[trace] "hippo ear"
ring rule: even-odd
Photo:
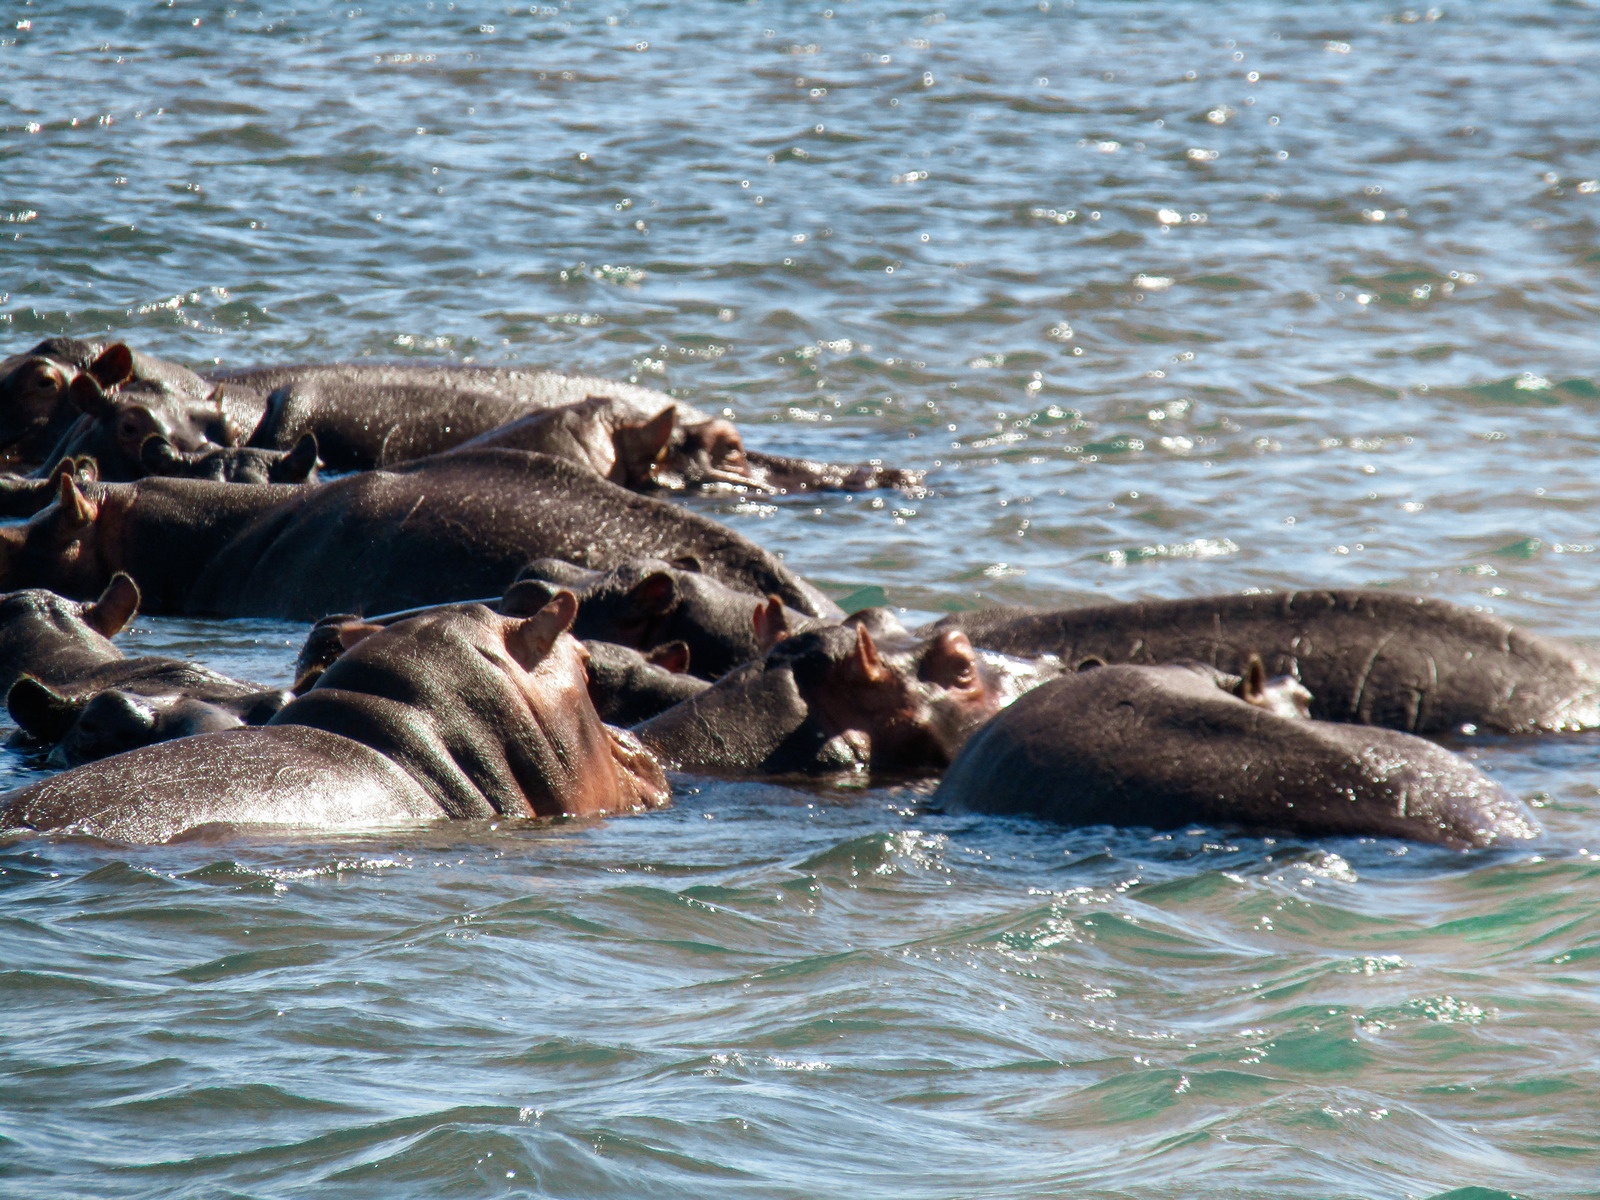
[[[629,602],[638,615],[663,615],[670,611],[676,600],[676,584],[668,573],[657,571],[646,577],[633,587],[628,594]]]
[[[60,478],[58,486],[58,499],[62,517],[71,528],[81,528],[90,525],[98,514],[97,506],[80,491],[73,476],[69,474],[63,474]]]
[[[94,461],[72,457],[68,457],[60,460],[51,471],[48,478],[49,486],[53,489],[59,489],[61,478],[71,477],[81,482],[95,482],[94,477],[85,478],[81,470],[81,464]]]
[[[103,636],[112,637],[125,628],[137,613],[141,599],[140,591],[134,579],[126,573],[118,571],[112,578],[98,599],[86,607],[83,613],[84,621]]]
[[[265,691],[243,697],[238,701],[238,715],[245,725],[252,726],[264,725],[294,698],[293,693],[279,689]]]
[[[131,379],[134,373],[134,364],[132,352],[126,344],[118,342],[109,346],[88,365],[88,373],[106,390],[112,389]]]
[[[1074,668],[1075,671],[1081,673],[1105,666],[1106,664],[1103,659],[1092,655],[1086,657],[1078,662]]]
[[[497,607],[501,613],[508,616],[525,617],[535,615],[553,599],[558,589],[554,585],[538,579],[529,578],[516,580],[503,595]]]
[[[68,387],[68,398],[81,412],[94,418],[106,420],[113,419],[117,412],[117,408],[106,392],[94,378],[87,374],[77,374]]]
[[[70,700],[29,675],[22,675],[7,694],[7,708],[12,718],[21,729],[42,742],[59,742],[72,726],[85,702]]]
[[[687,642],[680,640],[675,640],[655,647],[644,653],[646,661],[665,670],[675,674],[687,673],[690,663],[690,648]]]
[[[1258,654],[1252,652],[1243,670],[1242,677],[1235,694],[1248,703],[1262,705],[1266,687],[1266,677],[1264,665]]]
[[[684,554],[670,560],[670,565],[679,569],[699,574],[704,572],[703,564],[699,558],[692,554]]]
[[[621,425],[614,431],[612,439],[616,460],[630,486],[641,485],[651,480],[653,468],[660,461],[670,442],[675,427],[676,411],[674,406],[669,406],[652,419],[644,423]]]
[[[753,614],[753,621],[756,638],[762,654],[792,634],[782,600],[776,595],[769,595],[766,601],[758,605]]]
[[[370,636],[383,630],[385,626],[361,621],[347,621],[337,627],[339,643],[346,652]]]
[[[169,476],[177,474],[186,462],[184,457],[164,434],[154,432],[140,443],[138,453],[139,462],[146,472],[155,476]]]
[[[856,646],[843,664],[849,681],[862,685],[879,685],[889,680],[892,674],[888,667],[884,664],[871,635],[864,626],[858,626]]]
[[[300,483],[308,481],[316,469],[318,461],[318,445],[314,433],[306,432],[284,458],[273,464],[269,471],[269,477],[273,482],[286,483]]]
[[[72,466],[72,472],[80,483],[93,483],[99,481],[99,469],[97,460],[89,456],[75,456],[70,459]]]
[[[557,592],[548,604],[534,615],[522,621],[507,632],[507,647],[525,668],[530,669],[546,656],[558,638],[570,628],[577,615],[578,604],[575,596],[569,591],[562,590]]]
[[[966,634],[958,630],[948,629],[942,631],[932,640],[919,665],[918,678],[948,688],[970,688],[978,681],[977,656]]]

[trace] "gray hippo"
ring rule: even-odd
[[[79,485],[64,476],[56,502],[19,527],[0,528],[0,587],[44,586],[69,595],[95,595],[119,569],[137,578],[149,612],[314,620],[330,612],[390,611],[501,593],[528,560],[552,555],[600,569],[639,555],[695,558],[709,575],[759,595],[773,595],[811,615],[843,615],[832,602],[770,554],[727,527],[668,503],[629,492],[559,458],[494,448],[446,455],[318,484],[247,485],[183,479],[147,479],[131,484]]]
[[[291,702],[265,727],[204,734],[120,754],[0,796],[0,827],[64,831],[134,842],[160,842],[217,823],[286,826],[380,826],[445,818],[516,818],[623,813],[664,804],[670,798],[660,768],[631,736],[603,725],[586,696],[579,645],[565,631],[577,609],[573,597],[564,594],[531,618],[506,617],[481,606],[417,617],[360,637],[307,694]]]
[[[1192,659],[1235,674],[1258,652],[1269,673],[1294,675],[1312,692],[1312,717],[1431,734],[1474,730],[1506,734],[1573,731],[1600,726],[1600,675],[1580,648],[1520,630],[1502,619],[1434,599],[1382,591],[1304,590],[1275,594],[1215,596],[1054,610],[1003,608],[953,614],[920,631],[962,629],[977,646],[1016,656],[1054,655],[1069,667],[1089,656],[1111,664],[1158,664]]]
[[[931,802],[950,811],[1032,815],[1071,826],[1112,825],[1176,828],[1193,823],[1234,825],[1312,835],[1386,835],[1465,849],[1530,838],[1539,830],[1528,808],[1462,758],[1412,734],[1280,715],[1261,704],[1260,683],[1248,684],[1202,664],[1160,666],[1101,666],[1057,678],[1024,695],[971,737],[946,774]]]
[[[95,602],[80,603],[39,588],[0,595],[0,688],[10,714],[32,746],[45,747],[51,765],[65,766],[195,732],[264,723],[290,699],[288,692],[225,676],[196,663],[163,656],[126,657],[109,639],[130,622],[139,606],[138,588],[126,574],[117,574]]]

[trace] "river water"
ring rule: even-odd
[[[1065,603],[1337,584],[1425,592],[1583,642],[1597,611],[1600,13],[1584,2],[1404,8],[1395,4],[747,2],[339,5],[7,3],[0,16],[0,352],[58,333],[106,334],[195,365],[377,356],[530,363],[638,380],[739,419],[753,447],[932,468],[929,494],[697,500],[839,596],[884,597],[914,616],[998,601]],[[634,820],[348,836],[240,837],[149,848],[31,837],[0,848],[0,1192],[8,1196],[339,1197],[1500,1197],[1600,1196],[1600,736],[1465,743],[1480,765],[1539,806],[1548,836],[1533,849],[1461,855],[1378,840],[1287,841],[1196,828],[1172,835],[933,815],[916,788],[849,790],[679,780],[673,809]],[[287,680],[300,626],[140,618],[129,648],[168,649],[265,682]],[[32,777],[7,756],[0,784]]]

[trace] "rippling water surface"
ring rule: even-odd
[[[1423,591],[1582,641],[1597,613],[1600,16],[1593,5],[972,3],[415,4],[306,9],[168,1],[127,6],[11,2],[0,16],[0,353],[54,333],[107,334],[196,365],[378,356],[534,363],[635,379],[737,417],[756,447],[933,468],[930,494],[696,500],[840,595],[873,585],[916,614],[1002,600],[1059,603],[1329,584]],[[641,819],[352,837],[238,838],[154,848],[29,838],[0,847],[0,1189],[15,1196],[1130,1197],[1600,1196],[1600,736],[1467,745],[1481,766],[1539,805],[1549,836],[1533,851],[1459,855],[1380,841],[1283,842],[1196,829],[1169,836],[930,815],[916,790],[828,791],[681,780],[674,809]],[[133,640],[267,681],[286,679],[299,626],[143,619]],[[7,757],[0,783],[31,777]]]

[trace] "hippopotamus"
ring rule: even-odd
[[[50,749],[50,763],[61,766],[202,730],[264,723],[289,699],[288,692],[225,676],[193,662],[161,656],[126,657],[110,640],[139,610],[138,586],[125,574],[116,574],[95,602],[84,604],[38,588],[0,595],[0,692],[22,732]]]
[[[180,479],[146,479],[133,484],[85,485],[63,477],[57,501],[20,527],[0,528],[0,587],[46,586],[68,595],[94,595],[118,569],[137,578],[149,612],[313,620],[329,612],[387,611],[499,594],[528,560],[552,555],[597,568],[643,554],[672,558],[691,554],[712,577],[760,595],[772,595],[810,615],[842,616],[838,607],[769,553],[715,521],[613,485],[559,458],[495,448],[445,455],[316,485],[251,485]]]
[[[1310,835],[1398,837],[1462,849],[1537,837],[1538,827],[1528,808],[1465,759],[1410,733],[1286,716],[1261,703],[1259,679],[1250,687],[1204,663],[1162,666],[1101,666],[1061,676],[1034,689],[991,719],[963,747],[931,799],[934,806],[954,811],[1030,815],[1073,826],[1110,824],[1168,829],[1199,822]]]
[[[675,407],[675,432],[654,479],[663,487],[680,487],[701,482],[735,482],[772,492],[918,486],[922,473],[870,464],[849,467],[747,451],[734,425],[646,387],[531,368],[439,363],[333,363],[207,371],[207,377],[220,383],[270,392],[268,409],[249,444],[284,449],[308,431],[316,433],[330,469],[360,469],[387,465],[436,453],[537,411],[576,404],[596,397],[611,400],[648,421]]]
[[[0,362],[0,445],[5,463],[15,469],[54,464],[46,461],[83,413],[72,397],[73,383],[82,377],[91,386],[83,395],[118,391],[131,403],[145,403],[164,416],[180,439],[196,435],[217,440],[227,438],[226,422],[237,389],[221,388],[178,365],[132,351],[128,347],[61,337],[45,339],[31,350]],[[251,430],[259,419],[259,410],[241,427]],[[247,399],[255,393],[245,392],[240,398]]]
[[[1270,673],[1295,675],[1311,692],[1313,718],[1380,726],[1418,734],[1445,734],[1463,730],[1502,734],[1575,731],[1600,725],[1600,675],[1580,648],[1520,630],[1504,620],[1434,599],[1382,591],[1299,590],[1280,594],[1226,595],[1058,610],[996,609],[952,614],[919,632],[962,629],[977,646],[1019,656],[1054,655],[1069,667],[1087,656],[1109,663],[1158,664],[1189,658],[1237,674],[1253,653],[1259,653]]]
[[[269,450],[247,447],[225,447],[188,452],[178,449],[165,434],[151,434],[140,444],[139,461],[146,476],[203,479],[221,482],[266,484],[297,484],[317,481],[318,448],[313,434],[307,433],[288,451]]]
[[[27,477],[12,475],[0,475],[0,517],[9,518],[32,516],[48,506],[58,496],[61,476],[71,475],[78,485],[97,482],[99,478],[97,464],[90,458],[73,456],[60,459],[46,477]]]
[[[83,455],[96,460],[102,479],[124,481],[142,476],[138,449],[145,438],[159,433],[186,453],[241,443],[265,412],[265,397],[250,389],[207,381],[187,368],[132,351],[121,342],[105,345],[55,337],[1,366],[17,364],[0,378],[0,431],[22,429],[9,451],[12,463],[48,473],[64,456]]]
[[[782,639],[762,657],[731,672],[707,690],[633,729],[664,764],[680,770],[725,775],[864,772],[929,773],[947,765],[968,734],[997,710],[999,704],[966,637],[955,630],[938,634],[914,661],[881,655],[866,622],[846,621]]]
[[[655,486],[654,471],[669,447],[676,424],[676,406],[669,406],[656,416],[645,420],[636,410],[613,397],[595,396],[574,404],[536,411],[458,444],[448,452],[500,447],[550,454],[589,468],[594,474],[635,491],[647,491]]]
[[[11,462],[48,469],[63,452],[99,457],[103,479],[125,481],[139,477],[138,450],[144,436],[160,432],[186,453],[202,451],[204,443],[288,451],[307,433],[317,436],[326,466],[337,472],[387,466],[437,453],[537,412],[602,397],[649,424],[674,407],[672,438],[653,475],[654,486],[677,488],[707,483],[734,484],[768,492],[889,487],[916,488],[923,473],[871,464],[844,466],[748,451],[732,422],[694,409],[652,389],[591,377],[520,367],[489,367],[461,364],[375,363],[306,364],[197,372],[131,350],[124,344],[52,338],[0,365],[0,445],[10,436]]]
[[[711,686],[706,682],[684,673],[689,659],[689,647],[682,642],[665,643],[645,654],[630,648],[594,640],[582,640],[590,698],[601,718],[609,724],[628,726],[656,715]],[[370,631],[421,615],[465,606],[445,605],[362,618],[353,614],[330,614],[315,623],[297,656],[293,694],[300,695],[309,690],[332,663],[340,657],[354,629]],[[555,592],[539,581],[516,581],[499,600],[482,602],[506,616],[531,616],[554,598]]]
[[[761,596],[722,583],[704,572],[696,559],[688,557],[672,563],[656,558],[633,558],[604,571],[587,570],[555,559],[540,559],[526,565],[517,578],[526,585],[542,581],[548,589],[568,588],[578,596],[580,608],[574,631],[578,636],[646,651],[677,640],[688,645],[688,671],[710,681],[767,651],[784,633],[806,631],[826,622],[786,606],[780,597]]]
[[[143,748],[84,765],[0,797],[0,827],[66,831],[134,842],[160,842],[218,823],[285,826],[379,826],[451,818],[517,818],[624,813],[665,804],[670,797],[660,768],[631,735],[603,725],[587,698],[578,643],[566,633],[577,604],[566,594],[530,618],[510,618],[482,606],[422,615],[360,637],[307,694],[286,705],[267,726],[208,733]]]

